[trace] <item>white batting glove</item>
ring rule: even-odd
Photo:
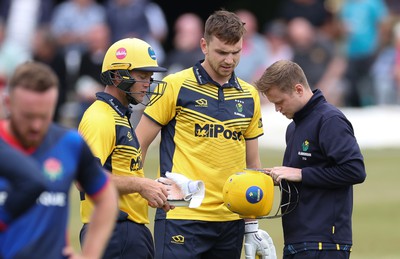
[[[277,259],[275,247],[272,239],[266,231],[259,229],[258,221],[245,221],[245,234],[244,238],[245,258],[248,259],[255,259],[257,254],[261,259]]]
[[[192,180],[181,174],[177,173],[166,172],[166,177],[171,180],[173,181],[178,185],[181,190],[183,194],[183,198],[185,201],[189,201],[189,208],[195,208],[200,206],[204,198],[205,194],[205,186],[203,181],[197,180],[196,181]]]

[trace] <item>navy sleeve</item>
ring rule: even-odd
[[[321,167],[306,167],[302,169],[303,180],[303,184],[311,185],[328,188],[333,188],[361,183],[365,180],[366,176],[364,161],[351,124],[344,116],[333,116],[323,121],[319,134],[319,143],[321,151],[325,158],[326,164]]]
[[[4,203],[0,208],[0,220],[6,225],[22,214],[32,206],[38,197],[45,189],[46,183],[38,164],[31,158],[10,147],[4,145],[0,147],[0,176],[8,183],[7,196]]]
[[[95,157],[93,155],[90,149],[84,140],[81,150],[81,154],[78,169],[78,181],[86,193],[90,196],[96,195],[106,184],[108,180],[108,176],[101,166],[99,160]]]

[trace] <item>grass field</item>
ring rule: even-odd
[[[400,239],[400,175],[399,171],[400,163],[400,149],[376,149],[372,150],[363,150],[367,172],[367,180],[362,184],[355,186],[354,191],[353,232],[353,246],[352,259],[390,259],[400,258],[399,248],[397,246]],[[79,219],[79,197],[76,191],[72,189],[71,194],[70,237],[72,245],[79,251],[78,237],[81,226]],[[277,251],[278,258],[282,258],[283,239],[280,219],[264,219],[259,221],[262,229],[266,230],[270,234],[274,241]],[[262,164],[266,167],[280,165],[283,153],[283,150],[265,150],[260,150],[262,158]],[[158,165],[157,154],[157,150],[153,147],[148,155],[145,166],[145,170],[149,177],[154,179],[157,176],[149,174],[155,172]],[[154,209],[149,209],[151,222],[154,214]],[[152,222],[148,228],[153,229]]]

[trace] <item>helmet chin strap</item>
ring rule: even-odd
[[[122,81],[117,85],[116,86],[119,90],[124,92],[126,96],[127,100],[130,104],[135,105],[139,104],[140,102],[137,101],[136,98],[135,98],[131,95],[135,93],[133,93],[128,91],[130,88],[135,82],[135,80],[133,80],[130,82]]]
[[[126,97],[129,103],[133,105],[136,105],[140,103],[131,95],[132,94],[128,92],[124,92],[126,93]]]

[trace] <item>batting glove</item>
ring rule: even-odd
[[[245,224],[245,243],[244,241],[245,257],[247,259],[255,259],[256,255],[263,259],[277,259],[275,247],[272,239],[266,231],[259,229],[258,221],[246,221]]]
[[[189,208],[195,208],[200,206],[204,198],[205,194],[205,186],[203,181],[196,180],[198,181],[191,180],[185,176],[181,174],[177,173],[166,172],[166,177],[171,180],[175,182],[180,188],[183,194],[183,199],[186,201],[190,201],[189,206]]]

